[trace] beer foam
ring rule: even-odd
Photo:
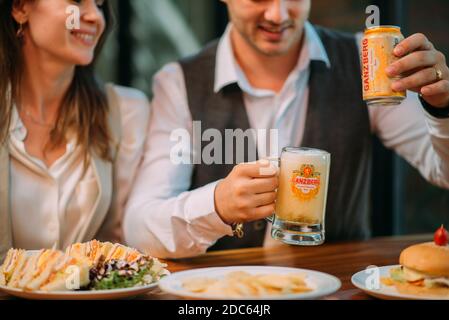
[[[308,161],[309,161],[313,163],[317,161],[319,162],[323,161],[327,161],[330,155],[331,154],[327,152],[322,150],[314,149],[286,149],[286,151],[282,153],[282,160],[280,161],[298,161],[299,158],[301,162]]]

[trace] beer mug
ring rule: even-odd
[[[328,152],[316,149],[304,148],[289,148],[283,149],[280,159],[275,159],[279,166],[279,185],[277,193],[276,208],[275,214],[269,220],[272,224],[271,234],[273,238],[288,244],[307,246],[314,246],[323,244],[325,240],[325,217],[329,179],[331,156]]]

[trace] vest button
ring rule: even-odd
[[[260,231],[264,229],[265,227],[265,222],[263,221],[256,221],[254,224],[254,230],[256,231]]]

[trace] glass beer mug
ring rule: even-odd
[[[314,246],[323,244],[325,240],[325,217],[329,179],[331,156],[328,152],[316,149],[304,148],[284,148],[280,159],[276,159],[279,165],[280,170],[279,175],[279,187],[277,192],[276,209],[275,213],[269,220],[272,224],[272,229],[271,234],[273,238],[288,244],[307,246]]]

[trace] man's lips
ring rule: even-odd
[[[266,38],[271,41],[281,41],[285,33],[290,27],[274,28],[270,28],[263,26],[258,26],[259,30],[263,33]]]

